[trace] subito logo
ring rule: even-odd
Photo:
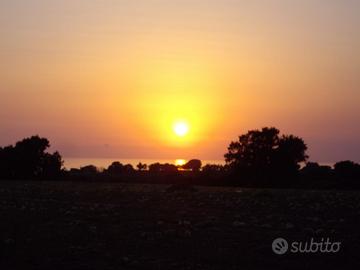
[[[281,255],[285,254],[288,250],[289,246],[288,247],[288,243],[285,239],[281,238],[278,238],[274,240],[272,244],[272,249],[275,254]]]

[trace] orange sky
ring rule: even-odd
[[[83,0],[63,1],[40,0],[26,1],[13,0],[0,2],[0,145],[10,144],[23,137],[38,134],[49,138],[53,146],[66,157],[171,158],[221,159],[229,142],[248,130],[265,126],[275,126],[284,132],[302,136],[308,144],[312,160],[328,162],[349,158],[360,162],[360,127],[358,119],[360,114],[360,35],[360,3],[356,1],[289,1],[182,0],[94,1]],[[184,119],[189,125],[189,133],[180,139],[172,131],[173,123]]]

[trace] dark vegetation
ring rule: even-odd
[[[35,136],[17,142],[15,146],[7,146],[0,149],[0,179],[10,180],[15,179],[66,180],[79,181],[114,181],[123,182],[146,183],[194,184],[203,185],[290,188],[343,188],[347,189],[360,188],[360,165],[351,161],[341,161],[336,163],[333,168],[329,166],[322,166],[315,162],[308,162],[306,153],[307,147],[302,139],[293,135],[281,135],[277,128],[264,128],[260,130],[252,130],[245,134],[239,136],[238,140],[231,142],[225,155],[226,165],[207,164],[203,166],[200,160],[192,159],[182,166],[156,163],[150,165],[139,163],[135,168],[129,164],[125,164],[115,161],[108,168],[101,170],[91,164],[77,169],[73,168],[69,170],[64,170],[62,157],[58,152],[50,153],[46,152],[50,145],[48,139]]]
[[[32,136],[16,143],[15,146],[10,145],[3,148],[0,147],[0,177],[4,179],[54,179],[59,178],[62,172],[63,161],[61,156],[57,151],[52,154],[45,151],[50,146],[48,139],[37,136]]]

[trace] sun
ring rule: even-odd
[[[186,164],[186,160],[182,159],[176,159],[175,162],[176,167],[177,166],[181,166]]]
[[[183,137],[187,135],[189,131],[189,126],[187,122],[183,121],[177,121],[179,122],[175,122],[173,126],[173,130],[176,135],[180,137]]]

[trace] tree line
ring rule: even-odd
[[[105,169],[101,170],[92,164],[76,169],[65,170],[63,166],[64,162],[59,152],[50,153],[47,151],[50,146],[48,139],[35,136],[23,139],[15,144],[0,149],[0,179],[37,179],[50,180],[55,179],[93,181],[116,181],[162,183],[184,183],[214,185],[231,185],[255,187],[274,187],[313,188],[317,187],[322,188],[360,188],[360,164],[348,160],[337,162],[333,167],[320,165],[315,162],[308,162],[307,146],[302,138],[292,135],[281,135],[279,130],[273,127],[266,127],[259,130],[251,130],[240,136],[229,144],[227,151],[224,156],[226,165],[206,164],[204,167],[199,159],[193,159],[181,166],[156,163],[150,165],[139,163],[135,168],[129,164],[125,164],[115,161]]]

